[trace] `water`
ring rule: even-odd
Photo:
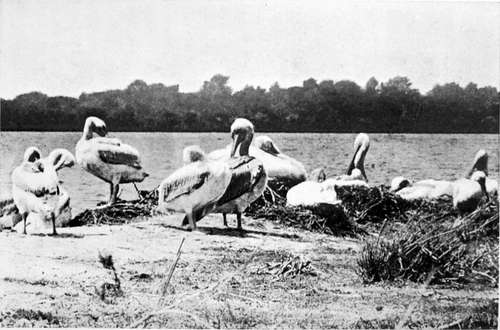
[[[385,134],[370,134],[371,144],[365,163],[366,172],[371,184],[389,184],[393,177],[402,175],[413,180],[431,178],[452,180],[463,176],[470,166],[476,151],[480,148],[485,148],[490,155],[489,168],[491,176],[498,177],[499,170],[498,159],[498,139],[497,135]],[[111,133],[110,136],[119,138],[138,149],[143,159],[143,167],[151,175],[142,183],[137,185],[142,189],[153,189],[175,169],[182,165],[182,149],[189,144],[199,144],[204,150],[209,151],[226,146],[230,141],[230,133]],[[355,134],[314,134],[274,133],[269,135],[283,152],[298,159],[304,163],[308,171],[318,167],[325,167],[328,177],[344,173],[352,157]],[[29,146],[38,146],[46,156],[53,148],[63,147],[74,153],[75,144],[81,136],[81,132],[1,132],[0,137],[0,191],[1,195],[10,191],[10,173],[22,160],[24,150]],[[108,198],[109,185],[75,165],[73,168],[61,170],[59,174],[65,188],[69,191],[74,214],[91,207]],[[136,198],[136,193],[132,185],[122,185],[123,190],[121,198]]]

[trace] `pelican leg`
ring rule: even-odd
[[[237,217],[237,228],[238,230],[242,230],[242,227],[241,222],[242,216],[240,212],[238,212],[236,213]]]
[[[23,234],[25,234],[26,236],[27,232],[26,230],[27,226],[26,224],[27,218],[28,212],[27,214],[26,212],[22,214],[23,224]]]
[[[223,224],[226,228],[227,226],[228,228],[227,219],[226,213],[222,213],[223,217]]]
[[[109,205],[114,205],[112,204],[116,203],[117,197],[119,190],[119,185],[117,184],[112,184],[112,191],[110,200]]]
[[[58,235],[56,229],[56,218],[54,213],[52,213],[51,216],[53,230],[52,235],[54,236]]]
[[[108,205],[110,205],[114,202],[112,202],[114,194],[114,184],[112,183],[110,183],[110,194],[108,202]]]
[[[197,230],[196,223],[194,220],[192,212],[188,212],[187,214],[186,212],[186,215],[189,221],[191,229],[194,231]]]

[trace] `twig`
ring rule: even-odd
[[[183,244],[185,240],[185,237],[183,237],[178,248],[176,258],[170,268],[168,276],[166,280],[162,285],[161,291],[161,295],[159,299],[158,304],[159,306],[163,305],[169,284],[172,277],[174,271],[181,255],[181,249]]]
[[[169,305],[149,313],[131,325],[131,328],[136,328],[148,320],[153,316],[162,314],[177,307],[180,303],[187,300],[198,296],[204,293],[209,292],[214,290],[218,287],[223,283],[234,276],[238,271],[233,271],[225,276],[213,285],[205,289],[201,290],[189,295],[185,295],[180,297],[177,301]],[[255,256],[258,250],[256,249],[250,257],[246,265],[244,265],[240,270],[244,269],[251,262]]]

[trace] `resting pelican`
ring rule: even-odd
[[[492,179],[488,177],[488,161],[489,155],[484,149],[480,149],[476,154],[471,168],[469,172],[467,173],[466,178],[471,178],[474,172],[478,171],[482,171],[486,176],[485,183],[486,189],[489,194],[493,194],[498,192],[498,184],[497,180]]]
[[[364,133],[359,133],[355,139],[354,144],[354,154],[352,159],[348,167],[346,174],[325,180],[324,185],[329,187],[338,186],[359,186],[368,187],[367,181],[368,181],[365,171],[364,166],[364,162],[365,158],[370,146],[370,141],[368,135]]]
[[[401,197],[406,200],[429,199],[435,199],[445,195],[451,196],[453,191],[453,182],[444,180],[440,180],[428,179],[419,181],[413,184],[407,179],[401,176],[393,178],[390,190]]]
[[[453,191],[452,195],[453,199],[453,204],[459,211],[461,213],[471,212],[476,209],[484,194],[487,200],[489,200],[489,196],[486,190],[485,182],[486,176],[484,172],[480,171],[476,171],[471,175],[470,179],[465,179],[465,178],[457,180],[453,183]]]
[[[259,136],[255,138],[254,145],[249,146],[249,155],[258,159],[263,163],[269,182],[277,181],[286,183],[290,187],[306,180],[307,173],[303,164],[295,159],[281,152],[269,136]],[[209,158],[221,160],[222,159],[228,159],[230,156],[230,150],[231,146],[213,151],[209,154]]]
[[[309,206],[320,203],[338,204],[341,201],[337,199],[337,194],[335,189],[336,185],[334,184],[325,184],[325,178],[326,176],[323,169],[319,168],[312,171],[309,176],[309,180],[300,183],[290,188],[287,193],[286,197],[288,205],[295,206]]]
[[[40,150],[34,147],[30,147],[25,152],[23,161],[20,166],[16,167],[12,173],[12,194],[14,202],[18,209],[23,221],[22,233],[26,234],[26,229],[29,214],[30,216],[29,222],[33,224],[40,223],[49,218],[52,222],[53,235],[57,235],[56,228],[56,219],[65,209],[69,207],[69,196],[65,190],[60,187],[57,171],[64,167],[69,167],[73,165],[75,161],[73,155],[68,151],[64,149],[56,149],[51,152],[47,158],[41,158]]]
[[[122,143],[119,139],[103,137],[107,134],[106,125],[102,120],[96,117],[87,117],[82,136],[76,146],[76,158],[78,163],[87,171],[110,184],[110,197],[107,205],[115,204],[119,188],[119,184],[126,183],[142,182],[148,175],[142,168],[139,154],[137,150],[129,145]],[[94,131],[102,137],[93,138]]]
[[[217,202],[224,193],[231,179],[231,173],[227,164],[223,162],[208,160],[201,149],[196,146],[185,148],[183,154],[183,161],[188,164],[173,172],[172,174],[162,181],[158,189],[159,195],[158,206],[159,210],[165,209],[180,212],[184,212],[192,230],[196,230],[196,222],[214,209]]]

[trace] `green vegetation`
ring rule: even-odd
[[[325,80],[319,83],[314,79],[305,80],[301,87],[280,88],[277,82],[267,90],[259,87],[248,86],[234,93],[227,84],[229,77],[218,74],[204,83],[198,93],[180,93],[178,85],[166,86],[160,83],[147,85],[144,81],[136,80],[123,90],[112,90],[81,95],[77,98],[60,96],[50,97],[38,92],[23,94],[11,100],[1,99],[1,130],[38,130],[67,131],[80,130],[86,116],[95,115],[108,122],[113,131],[227,131],[229,123],[236,117],[245,117],[251,120],[260,131],[293,132],[360,132],[455,133],[498,133],[500,94],[494,86],[479,87],[471,82],[464,88],[455,83],[437,85],[425,95],[421,94],[406,77],[395,77],[382,84],[374,78],[370,78],[363,89],[352,81],[344,80],[339,81]]]

